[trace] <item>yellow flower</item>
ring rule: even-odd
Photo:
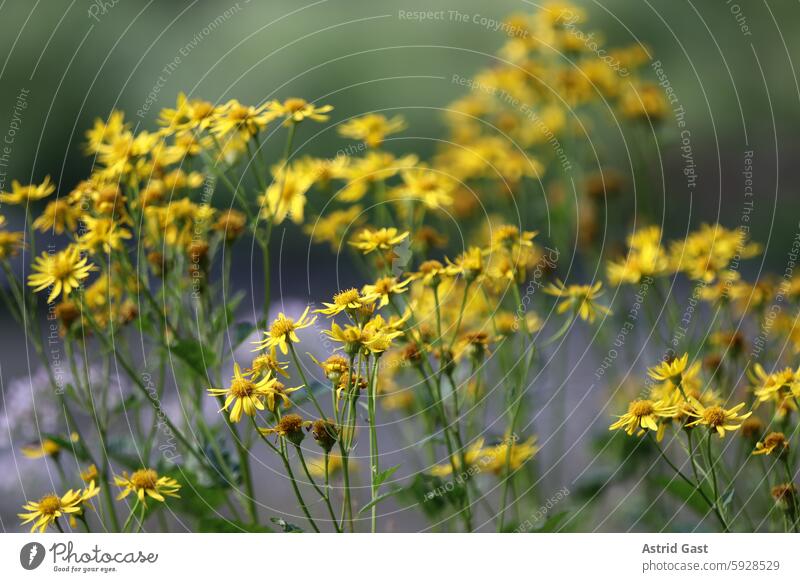
[[[779,457],[787,454],[789,450],[789,442],[783,433],[779,432],[772,432],[765,437],[763,441],[759,441],[756,445],[756,450],[753,451],[752,455],[769,455],[776,451]]]
[[[16,205],[17,204],[25,204],[45,198],[55,191],[55,186],[53,185],[49,176],[47,176],[44,181],[40,184],[23,185],[16,180],[12,181],[12,192],[9,193],[5,192],[0,193],[0,202]]]
[[[740,416],[739,412],[745,405],[745,403],[741,403],[730,409],[726,409],[720,406],[714,406],[706,407],[702,403],[695,399],[690,399],[693,409],[687,414],[698,419],[687,424],[687,427],[697,426],[702,424],[717,432],[720,438],[725,437],[725,430],[732,431],[736,430],[741,426],[741,422],[752,415],[752,411]]]
[[[366,340],[363,328],[359,326],[351,324],[347,324],[343,327],[333,322],[330,330],[324,330],[323,333],[335,341],[343,344],[344,351],[349,354],[355,354],[361,349]]]
[[[779,402],[793,396],[800,397],[800,366],[797,370],[787,367],[772,373],[767,373],[761,364],[756,363],[753,368],[748,374],[757,387],[754,392],[759,402],[775,401]]]
[[[55,494],[46,495],[36,502],[28,502],[21,507],[27,512],[18,514],[22,521],[22,525],[33,522],[31,533],[37,529],[43,534],[47,527],[57,523],[58,519],[65,515],[71,517],[82,512],[82,504],[97,495],[100,489],[92,481],[85,490],[70,490],[60,497]]]
[[[511,225],[501,225],[492,231],[492,249],[502,248],[511,249],[515,247],[533,247],[533,240],[538,233],[537,231],[521,231],[517,226]]]
[[[360,250],[366,255],[376,250],[387,251],[392,249],[403,241],[408,238],[409,232],[404,232],[400,233],[397,228],[391,227],[389,228],[381,228],[376,230],[364,229],[357,235],[356,240],[350,242],[349,244]]]
[[[396,159],[390,152],[370,150],[364,157],[352,161],[343,173],[348,182],[336,197],[342,202],[355,202],[361,199],[369,191],[370,185],[384,181],[394,176],[400,171],[414,166],[418,160],[417,156],[411,155]]]
[[[403,335],[403,332],[396,328],[406,319],[394,322],[386,322],[381,315],[377,315],[365,324],[363,331],[363,344],[372,354],[379,354],[390,348],[394,340]]]
[[[165,502],[167,497],[179,498],[178,492],[182,486],[175,479],[165,476],[159,476],[156,470],[149,468],[143,468],[134,472],[129,476],[126,471],[120,476],[114,476],[115,484],[123,489],[117,497],[118,501],[125,498],[133,492],[140,503],[146,506],[148,497],[160,502]]]
[[[268,104],[269,111],[276,117],[281,117],[285,118],[285,124],[298,123],[306,119],[310,119],[316,121],[327,121],[329,116],[325,114],[333,110],[333,106],[327,105],[319,107],[301,98],[290,98],[282,102],[275,100]]]
[[[0,231],[0,261],[6,260],[18,254],[18,250],[23,247],[24,233],[22,232],[16,232]]]
[[[324,216],[320,216],[315,222],[304,225],[304,232],[311,236],[312,241],[316,243],[321,243],[328,242],[333,252],[338,252],[346,232],[351,229],[363,223],[363,208],[358,205],[354,205],[345,210],[336,210],[328,213]]]
[[[92,464],[84,470],[86,471],[81,471],[80,476],[82,481],[86,483],[91,483],[95,481],[98,477],[99,473],[96,465]]]
[[[592,324],[599,315],[606,315],[611,313],[610,309],[597,303],[596,298],[602,294],[602,283],[598,282],[592,285],[572,285],[568,287],[558,279],[556,284],[551,284],[545,288],[545,292],[562,299],[557,308],[557,313],[562,314],[572,309],[575,315]]]
[[[742,259],[751,258],[760,253],[761,249],[760,245],[750,242],[745,231],[741,229],[728,230],[718,224],[712,225],[704,224],[696,231],[690,234],[682,241],[675,241],[670,248],[670,256],[673,268],[684,272],[692,279],[710,283],[737,258]]]
[[[401,172],[403,184],[393,191],[392,196],[402,201],[413,200],[422,202],[426,208],[433,210],[450,206],[454,202],[451,194],[455,188],[456,184],[453,180],[442,172],[433,170],[424,166],[412,167]]]
[[[649,83],[625,84],[626,89],[623,94],[620,101],[621,112],[624,116],[632,119],[645,120],[649,119],[654,122],[658,122],[664,118],[668,109],[667,102],[662,89],[657,84]]]
[[[164,126],[166,133],[183,132],[183,136],[190,135],[187,130],[199,130],[206,129],[212,121],[217,109],[213,104],[207,101],[198,99],[188,99],[184,92],[180,92],[177,97],[176,108],[163,108],[159,115],[158,123]]]
[[[401,294],[407,291],[407,287],[411,280],[407,279],[403,281],[398,281],[397,277],[387,277],[379,278],[374,284],[368,284],[363,287],[362,291],[363,295],[380,299],[378,306],[380,308],[389,304],[391,297]]]
[[[365,142],[368,146],[374,148],[379,146],[388,135],[400,132],[406,128],[406,124],[404,120],[401,116],[396,116],[390,119],[383,115],[379,114],[368,114],[366,115],[352,119],[340,125],[338,129],[339,134],[345,137]]]
[[[646,277],[654,277],[667,273],[669,266],[669,259],[667,253],[660,245],[661,237],[661,230],[658,226],[642,228],[628,237],[629,253],[625,259],[618,261],[609,261],[607,271],[609,283],[613,285],[617,285],[625,283],[636,284]]]
[[[124,112],[115,110],[110,115],[107,121],[96,118],[92,129],[86,131],[87,142],[86,147],[86,152],[90,154],[95,154],[99,152],[102,146],[109,143],[128,129],[128,125],[124,120]]]
[[[664,400],[639,399],[631,402],[626,413],[619,417],[619,419],[608,428],[611,430],[624,429],[628,435],[633,435],[634,431],[639,431],[639,435],[643,434],[645,429],[659,431],[658,420],[672,417],[677,411],[677,407]]]
[[[262,207],[261,213],[264,218],[271,220],[276,224],[282,223],[288,216],[295,224],[303,223],[306,200],[306,194],[313,183],[309,177],[302,175],[288,167],[273,167],[273,181],[268,187],[264,195],[259,197],[259,202]]]
[[[36,258],[31,270],[35,272],[28,277],[28,285],[34,288],[34,292],[39,292],[51,287],[48,302],[52,303],[61,293],[66,298],[71,292],[79,287],[82,280],[86,279],[94,268],[85,257],[81,258],[79,248],[73,244],[62,251],[52,254],[46,252]]]
[[[274,112],[270,111],[267,104],[257,107],[244,105],[234,99],[220,107],[215,111],[209,123],[211,133],[221,137],[229,136],[247,140],[261,131],[271,121],[276,117]]]
[[[279,374],[285,377],[289,377],[286,371],[288,367],[288,362],[280,362],[277,357],[276,349],[274,347],[269,350],[269,353],[264,353],[257,356],[253,359],[251,367],[245,372],[253,378],[264,377],[274,374]]]
[[[265,333],[266,338],[259,343],[259,349],[278,347],[283,354],[288,354],[288,343],[299,343],[299,338],[296,333],[297,330],[309,327],[316,321],[316,317],[307,318],[310,307],[306,307],[302,315],[296,321],[292,318],[288,318],[281,312],[271,325],[270,331]]]
[[[65,231],[70,232],[74,232],[77,226],[77,222],[81,215],[80,208],[74,206],[64,199],[57,199],[48,203],[44,210],[33,222],[33,227],[42,233],[53,232],[57,234],[63,234]]]
[[[676,385],[681,383],[683,373],[686,369],[688,364],[688,353],[685,353],[683,356],[665,360],[653,367],[649,368],[648,374],[652,379],[660,381],[669,381]]]
[[[339,314],[345,311],[352,312],[360,309],[375,302],[378,296],[373,295],[362,295],[355,287],[338,292],[333,296],[333,303],[322,302],[325,308],[315,310],[316,313],[321,313],[331,317]]]
[[[224,396],[225,400],[220,412],[230,409],[230,420],[235,423],[240,421],[243,413],[253,418],[257,410],[264,410],[264,398],[270,394],[275,394],[274,386],[278,381],[268,375],[257,380],[253,380],[243,375],[238,364],[234,362],[234,375],[228,388],[209,388],[208,393],[213,396]]]
[[[29,445],[21,447],[21,451],[24,456],[33,459],[49,456],[56,457],[61,451],[61,447],[58,443],[51,439],[45,437],[41,442],[34,445]]]
[[[116,250],[121,250],[123,247],[123,240],[128,240],[132,238],[130,231],[118,225],[117,221],[111,218],[102,217],[98,218],[88,216],[81,218],[86,225],[86,230],[83,235],[79,238],[79,244],[83,250],[94,253],[101,249],[108,254]]]

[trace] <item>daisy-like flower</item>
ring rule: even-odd
[[[255,416],[256,410],[264,410],[264,398],[270,394],[274,394],[274,386],[278,381],[268,375],[255,380],[243,375],[238,364],[234,362],[234,375],[228,388],[209,388],[208,393],[213,396],[224,396],[225,400],[220,411],[224,411],[230,408],[230,420],[235,423],[239,422],[243,413],[251,417]]]
[[[257,107],[244,105],[236,100],[232,100],[217,109],[209,123],[211,132],[220,137],[228,136],[232,134],[243,139],[248,139],[262,130],[271,121],[277,116],[265,105]]]
[[[87,257],[81,257],[79,248],[73,244],[56,254],[44,253],[36,258],[32,268],[34,272],[28,279],[28,285],[34,288],[34,292],[40,292],[50,287],[51,289],[47,302],[51,303],[62,293],[65,298],[69,296],[71,292],[79,287],[82,281],[88,277],[90,272],[95,268],[89,263]]]
[[[438,260],[428,260],[420,264],[417,272],[410,274],[410,280],[421,280],[425,286],[436,287],[441,283],[442,277],[449,274],[447,269]]]
[[[316,316],[308,318],[310,307],[306,307],[302,315],[296,320],[286,317],[281,311],[272,324],[269,332],[265,332],[265,339],[258,343],[260,349],[278,347],[284,355],[288,354],[288,343],[299,343],[299,338],[296,333],[297,330],[309,327],[316,321]]]
[[[556,309],[560,315],[572,309],[575,315],[592,324],[599,315],[604,316],[611,313],[609,308],[597,303],[596,299],[602,294],[602,282],[597,282],[592,285],[571,285],[567,287],[562,281],[557,280],[555,284],[551,284],[543,290],[549,294],[563,299]]]
[[[702,425],[708,426],[710,430],[715,430],[721,439],[725,436],[725,431],[734,431],[740,428],[742,421],[752,415],[752,411],[745,414],[739,414],[739,412],[745,405],[745,403],[741,403],[730,409],[726,409],[721,406],[711,406],[707,407],[694,398],[690,399],[692,405],[692,409],[686,412],[691,416],[698,419],[687,424],[687,427]]]
[[[609,430],[613,430],[624,429],[627,434],[631,435],[638,430],[639,435],[643,434],[646,429],[658,432],[659,428],[658,423],[660,419],[667,419],[675,415],[677,411],[677,407],[664,400],[639,399],[631,402],[626,413],[620,416],[618,420],[609,427]]]
[[[780,458],[788,453],[789,449],[789,442],[783,433],[779,432],[771,432],[761,441],[757,442],[756,447],[752,454],[755,455],[770,455],[775,451]]]
[[[348,324],[343,327],[333,322],[330,330],[325,330],[322,332],[333,340],[342,344],[342,349],[348,354],[356,354],[363,346],[366,340],[363,328],[357,325]]]
[[[85,490],[70,490],[60,497],[55,494],[46,495],[35,502],[28,502],[21,508],[27,512],[18,514],[22,521],[22,525],[33,522],[31,533],[38,529],[41,534],[51,525],[58,524],[57,520],[63,516],[70,516],[78,515],[83,511],[82,504],[97,495],[100,489],[92,481]]]
[[[0,231],[0,261],[3,261],[17,255],[19,250],[23,246],[24,236],[24,232],[18,232]]]
[[[379,300],[378,307],[381,308],[389,304],[390,300],[393,296],[401,294],[407,291],[407,287],[411,281],[409,278],[399,282],[396,277],[384,277],[379,279],[373,284],[368,284],[363,287],[362,291],[363,295],[373,297]]]
[[[372,354],[381,354],[392,346],[393,341],[404,334],[397,328],[401,322],[387,322],[381,315],[377,315],[364,325],[362,336],[364,345]]]
[[[463,276],[467,282],[473,282],[484,270],[483,252],[481,248],[477,247],[471,247],[458,256],[455,261],[446,260],[447,264],[447,273],[452,276]]]
[[[326,378],[330,380],[334,383],[338,383],[343,374],[349,373],[349,363],[345,357],[336,354],[327,358],[325,361],[321,362],[311,356],[314,361],[322,370]]]
[[[12,192],[0,192],[0,202],[14,205],[25,204],[45,198],[54,192],[55,188],[48,175],[41,184],[37,184],[23,185],[16,180],[12,181]]]
[[[245,372],[253,378],[258,378],[268,376],[272,374],[279,374],[285,377],[289,377],[287,371],[288,366],[288,362],[282,362],[278,360],[276,349],[273,347],[266,353],[260,354],[253,359],[251,367]]]
[[[688,352],[682,356],[662,361],[657,365],[648,369],[648,374],[652,379],[660,381],[669,381],[676,386],[682,382],[683,373],[686,371],[688,363]]]
[[[115,484],[123,489],[116,498],[120,500],[126,498],[129,494],[134,493],[141,504],[146,505],[148,497],[160,502],[166,502],[165,497],[179,498],[178,492],[182,486],[174,478],[159,475],[156,470],[149,468],[143,468],[134,472],[129,476],[126,471],[120,476],[114,476]]]
[[[282,102],[275,100],[268,104],[269,111],[276,117],[281,117],[285,118],[285,124],[298,123],[306,119],[322,122],[328,120],[329,116],[325,114],[333,110],[333,106],[329,105],[317,106],[301,98],[290,98]]]
[[[316,313],[320,313],[332,317],[345,311],[352,312],[375,302],[377,298],[375,295],[362,295],[356,288],[352,288],[338,292],[334,295],[332,303],[323,302],[324,308],[315,310]]]
[[[338,133],[343,136],[356,140],[362,141],[372,148],[378,147],[384,140],[389,135],[400,132],[406,128],[405,120],[400,116],[396,116],[390,119],[383,115],[379,114],[369,114],[352,119],[340,125],[338,129]]]
[[[89,252],[94,253],[101,249],[107,254],[115,250],[122,250],[123,240],[128,240],[132,238],[131,232],[124,228],[119,226],[117,221],[111,218],[105,217],[96,218],[87,216],[82,219],[86,226],[86,230],[78,241],[81,248]]]
[[[533,247],[533,240],[538,233],[537,231],[521,231],[517,226],[511,225],[501,225],[492,232],[492,248],[503,248],[510,249],[516,246],[525,247]]]
[[[781,401],[793,396],[800,397],[800,366],[796,371],[788,367],[768,374],[761,364],[757,363],[753,367],[752,372],[747,372],[751,379],[756,386],[754,393],[760,403],[771,401]]]
[[[304,211],[307,198],[306,194],[313,183],[310,178],[299,173],[288,167],[276,167],[272,169],[274,177],[273,181],[268,187],[263,195],[259,197],[262,216],[266,219],[271,220],[276,224],[282,223],[287,217],[297,224],[303,223],[304,217]]]
[[[80,208],[72,205],[67,200],[61,199],[57,199],[49,202],[43,211],[33,222],[33,227],[42,233],[53,232],[56,234],[62,234],[65,232],[75,232],[81,213]]]
[[[397,228],[392,227],[388,228],[381,228],[376,230],[366,229],[362,230],[349,244],[360,250],[365,255],[377,250],[385,251],[389,251],[409,237],[409,232],[404,232],[400,233]]]
[[[393,192],[393,196],[403,202],[410,199],[421,201],[426,208],[433,210],[451,206],[453,202],[453,198],[451,194],[455,188],[456,183],[446,175],[432,170],[422,165],[401,172],[403,184]]]

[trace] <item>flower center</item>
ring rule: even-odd
[[[298,98],[290,98],[285,101],[284,105],[286,109],[293,113],[301,110],[306,107],[307,103],[304,99]]]
[[[339,306],[345,306],[352,303],[359,301],[359,293],[356,289],[352,288],[351,289],[345,290],[338,293],[334,296],[334,303]]]
[[[294,321],[290,319],[286,318],[278,318],[273,324],[271,328],[271,335],[274,337],[280,337],[285,335],[289,333],[294,330]]]
[[[133,485],[136,489],[155,489],[158,476],[156,471],[152,469],[140,469],[132,474],[130,480]]]
[[[650,415],[654,413],[654,408],[652,402],[648,400],[639,400],[634,402],[630,406],[630,413],[639,418]]]
[[[726,418],[725,411],[721,407],[717,406],[712,407],[708,408],[703,412],[703,418],[706,423],[710,426],[715,427],[724,424]]]
[[[230,388],[230,393],[239,398],[243,398],[251,395],[254,390],[254,383],[244,378],[237,378],[232,381]]]
[[[39,502],[39,509],[42,514],[48,515],[52,515],[61,508],[61,503],[59,498],[55,495],[45,495]]]

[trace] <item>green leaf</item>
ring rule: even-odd
[[[359,510],[357,515],[360,515],[385,499],[401,492],[402,490],[401,488],[397,488],[388,492],[378,496],[378,497],[368,503]]]
[[[677,478],[673,479],[665,477],[654,477],[655,482],[674,497],[683,502],[693,510],[700,515],[704,515],[708,512],[709,508],[707,503],[696,489],[685,481]]]
[[[257,329],[256,326],[248,322],[239,322],[234,325],[232,337],[233,345],[234,350],[238,347]]]
[[[215,366],[216,359],[213,351],[207,349],[198,341],[191,339],[189,340],[181,340],[170,346],[170,352],[180,358],[202,377],[206,377],[206,369]]]
[[[273,517],[269,520],[280,527],[284,533],[303,533],[303,529],[282,519],[282,518]]]
[[[380,487],[388,478],[396,472],[400,466],[399,464],[378,473],[374,480],[375,487]]]

